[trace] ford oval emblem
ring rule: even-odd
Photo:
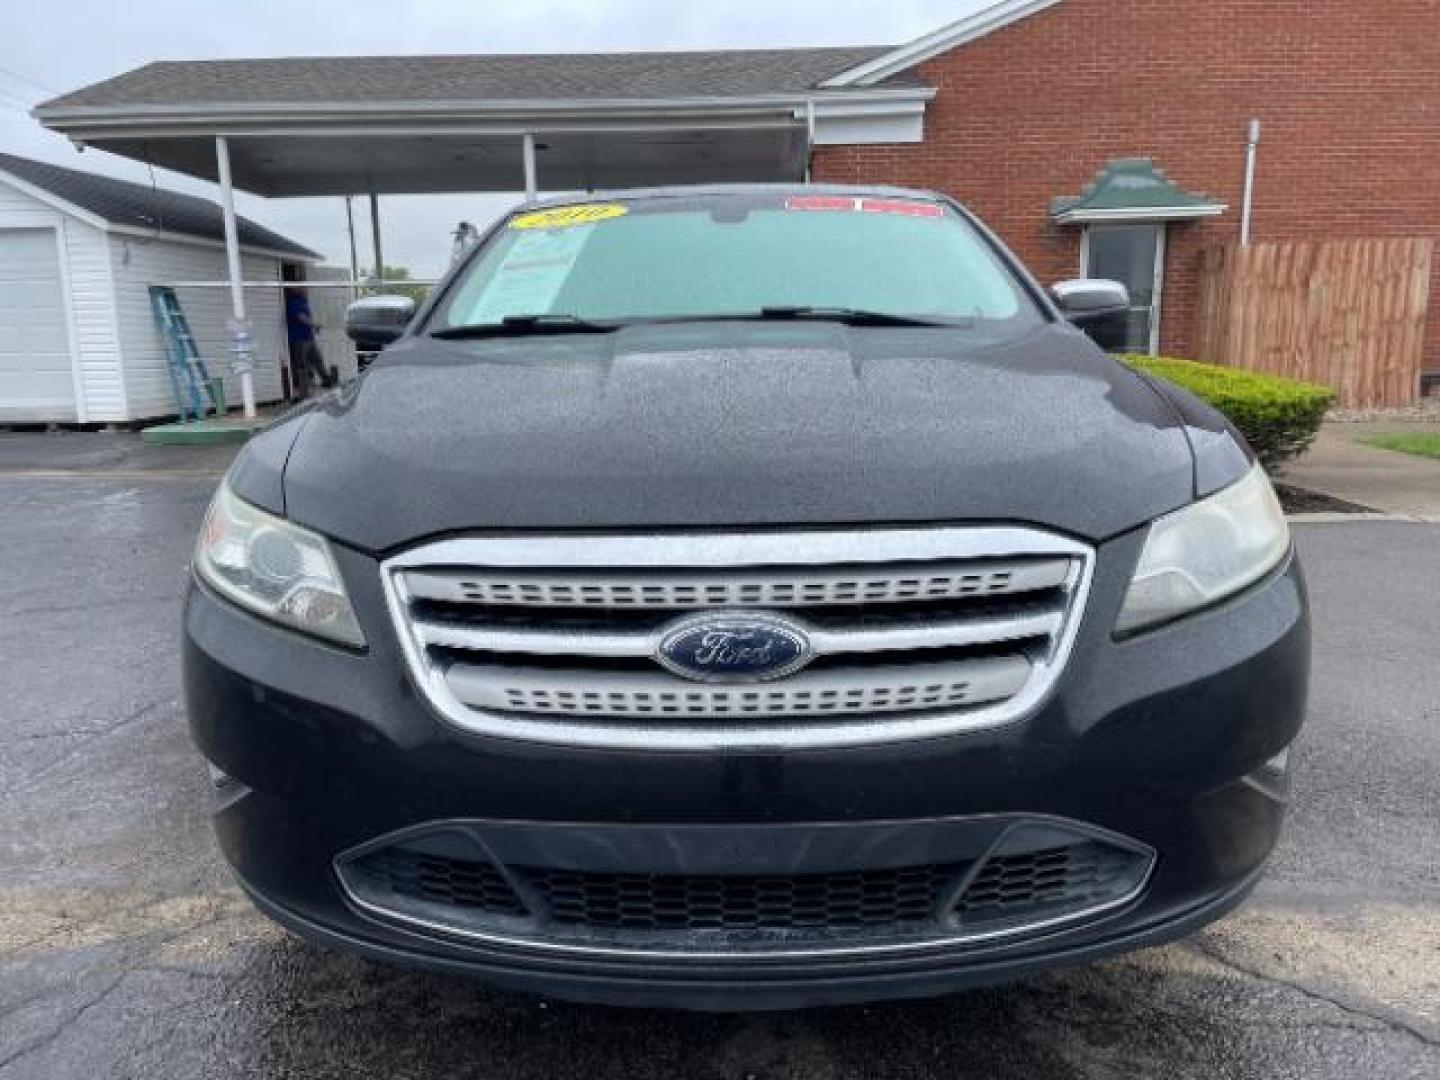
[[[656,659],[671,672],[691,680],[717,682],[756,682],[780,678],[793,673],[806,665],[812,657],[810,641],[802,628],[793,622],[776,616],[735,613],[715,613],[691,617],[680,621],[667,630],[660,641]]]

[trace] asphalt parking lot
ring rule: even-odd
[[[785,1014],[710,1016],[583,1007],[491,992],[454,979],[407,973],[316,950],[289,937],[253,912],[224,871],[208,835],[206,778],[185,734],[177,664],[178,600],[193,533],[224,459],[219,453],[141,454],[122,436],[0,438],[0,754],[0,1078],[239,1077],[646,1077],[1153,1077],[1440,1077],[1440,526],[1372,521],[1299,527],[1317,616],[1316,665],[1310,723],[1298,749],[1297,801],[1284,843],[1255,899],[1230,918],[1180,944],[996,989],[927,1002]]]

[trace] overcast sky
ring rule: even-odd
[[[321,55],[590,51],[900,44],[988,5],[990,0],[733,0],[720,4],[662,0],[239,0],[227,3],[180,0],[47,0],[26,5],[23,18],[7,18],[0,44],[0,150],[148,183],[142,165],[93,149],[79,156],[66,140],[43,129],[26,113],[34,103],[156,60]],[[479,195],[382,198],[385,261],[409,266],[418,277],[437,274],[448,260],[450,232],[461,218],[483,224],[514,201],[513,196]],[[325,254],[335,264],[349,262],[341,199],[265,199],[242,195],[240,211]],[[158,170],[160,184],[215,197],[215,186]],[[365,213],[356,213],[361,249],[369,247]]]

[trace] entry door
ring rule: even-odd
[[[0,422],[74,421],[77,417],[73,371],[55,228],[0,229]]]
[[[326,365],[337,369],[341,382],[347,383],[355,378],[357,371],[356,353],[354,345],[345,333],[345,317],[347,309],[354,296],[351,290],[331,287],[310,288],[308,295],[314,318],[318,326],[317,339],[322,356]],[[348,281],[350,276],[347,269],[335,267],[313,267],[306,268],[305,277],[306,281]]]
[[[1125,350],[1155,354],[1159,346],[1160,306],[1163,278],[1165,227],[1162,223],[1116,225],[1092,225],[1087,228],[1082,247],[1082,277],[1115,280],[1125,285],[1130,293],[1131,305]]]

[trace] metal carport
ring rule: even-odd
[[[225,215],[237,357],[247,416],[254,414],[232,189],[268,196],[370,195],[376,223],[376,266],[381,266],[377,199],[380,194],[485,191],[589,190],[634,185],[738,181],[793,181],[805,178],[813,144],[921,141],[924,109],[935,92],[908,71],[858,83],[836,77],[865,70],[893,50],[864,48],[609,54],[317,58],[158,62],[46,102],[33,113],[45,126],[77,142],[220,184]]]

